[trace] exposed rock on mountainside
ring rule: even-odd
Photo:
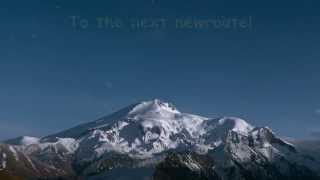
[[[42,138],[26,137],[21,137],[9,140],[0,146],[0,177],[16,179],[75,179],[79,178],[88,179],[149,179],[162,180],[185,179],[244,180],[259,179],[263,180],[284,179],[293,180],[305,177],[309,179],[319,179],[320,163],[317,159],[302,151],[294,145],[279,138],[269,127],[254,127],[244,120],[232,117],[208,118],[180,112],[171,104],[156,99],[154,100],[134,104],[103,118],[51,135]]]

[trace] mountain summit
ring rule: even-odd
[[[154,100],[137,103],[124,108],[112,114],[91,122],[79,125],[73,128],[40,138],[22,137],[8,141],[0,146],[0,153],[2,153],[0,172],[7,175],[18,176],[24,175],[31,179],[36,178],[62,178],[69,179],[81,177],[88,179],[114,179],[126,172],[130,180],[132,172],[140,178],[147,177],[158,179],[177,179],[173,177],[189,174],[194,179],[248,179],[253,178],[272,179],[288,177],[292,179],[296,177],[305,176],[316,179],[318,178],[319,162],[311,157],[302,153],[293,145],[280,138],[268,127],[256,127],[239,118],[232,117],[210,118],[180,112],[172,104],[155,99]],[[124,169],[128,170],[119,174]],[[170,171],[176,168],[177,171]]]
[[[110,115],[105,116],[97,120],[88,123],[82,124],[70,129],[66,130],[63,131],[56,134],[50,135],[44,138],[45,139],[59,137],[71,137],[76,138],[80,136],[84,133],[91,130],[96,129],[100,129],[118,121],[120,121],[124,119],[129,118],[129,119],[134,117],[141,116],[151,115],[151,114],[155,115],[159,113],[162,113],[162,115],[168,114],[181,113],[170,103],[163,102],[158,99],[155,99],[150,101],[145,101],[138,103],[133,104],[121,109],[121,110],[115,112]]]

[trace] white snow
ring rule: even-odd
[[[2,170],[6,169],[7,163],[7,154],[6,153],[2,153],[1,163],[0,170]]]
[[[57,153],[59,150],[59,149],[68,151],[65,153],[74,153],[78,147],[78,143],[75,139],[71,138],[56,138],[58,139],[54,142],[46,142],[38,143],[37,146],[42,150],[44,150],[49,147],[53,147]]]
[[[10,145],[9,148],[9,149],[13,154],[14,157],[16,161],[19,161],[19,157],[17,152],[15,148],[14,147]]]
[[[26,145],[27,146],[33,144],[38,144],[39,142],[39,138],[27,136],[23,136],[21,140],[21,145]]]
[[[171,113],[175,114],[176,113],[180,113],[173,105],[169,103],[163,102],[157,99],[155,99],[151,101],[147,101],[140,103],[133,108],[129,113],[131,115],[138,115],[138,114],[142,115],[150,113]]]
[[[224,117],[210,125],[211,120],[208,118],[190,114],[182,113],[171,104],[156,99],[139,103],[123,114],[117,116],[118,120],[108,124],[108,126],[104,126],[100,123],[98,128],[94,128],[81,138],[79,145],[79,152],[78,156],[85,160],[91,160],[95,158],[100,157],[104,154],[112,151],[125,154],[138,158],[146,158],[170,149],[174,149],[180,146],[192,148],[198,152],[203,154],[223,144],[224,137],[229,131],[233,131],[244,134],[247,134],[254,128],[242,119],[230,117]],[[208,133],[214,133],[214,138],[207,142]],[[215,131],[209,131],[213,129]]]
[[[156,99],[151,101],[146,101],[129,107],[106,118],[102,118],[91,123],[84,124],[63,132],[40,139],[26,136],[22,138],[21,143],[23,147],[10,148],[17,160],[18,156],[15,151],[22,149],[27,155],[39,150],[44,151],[49,147],[53,147],[56,151],[63,150],[70,154],[75,153],[76,157],[79,161],[90,161],[100,157],[109,152],[115,152],[137,158],[148,158],[171,149],[182,148],[191,149],[201,154],[205,154],[218,147],[224,146],[228,146],[232,153],[232,157],[240,161],[250,161],[253,156],[261,155],[271,160],[277,155],[281,155],[281,148],[272,144],[272,136],[266,136],[264,133],[267,128],[256,128],[242,119],[233,117],[225,117],[213,119],[185,113],[182,113],[171,104]],[[198,165],[191,161],[186,164],[190,169],[197,169]],[[249,143],[249,135],[253,140],[253,148]],[[274,134],[271,130],[268,133]],[[284,142],[289,146],[289,143]],[[29,159],[31,164],[33,162]]]
[[[37,171],[37,168],[36,167],[28,155],[25,154],[24,156],[27,160],[33,169]]]
[[[184,163],[190,170],[195,171],[197,171],[201,169],[201,166],[195,161],[193,159],[191,156],[192,155],[187,155],[185,161],[184,159]]]
[[[180,113],[174,106],[169,103],[162,102],[156,99],[156,100],[139,103],[131,109],[128,113],[123,115],[123,118],[115,122],[114,125],[110,124],[110,129],[102,130],[96,129],[90,132],[88,136],[84,137],[83,140],[89,144],[97,144],[94,147],[85,145],[80,148],[82,152],[86,152],[84,156],[92,156],[84,159],[91,159],[95,157],[99,157],[106,152],[113,151],[120,153],[125,153],[135,157],[149,157],[155,154],[160,153],[166,150],[176,148],[180,145],[184,144],[184,141],[190,141],[190,143],[195,144],[201,136],[205,134],[205,126],[204,122],[209,118],[188,114]],[[205,148],[209,149],[210,147]]]
[[[244,120],[239,118],[233,117],[226,117],[219,120],[219,122],[220,125],[227,125],[232,126],[232,129],[230,130],[234,131],[247,134],[249,132],[252,130],[253,130],[254,127],[249,124]]]
[[[69,153],[74,153],[78,147],[78,143],[75,139],[71,138],[58,138],[58,141],[55,143],[54,144],[63,146]]]

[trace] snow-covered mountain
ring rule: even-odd
[[[134,178],[174,179],[188,174],[195,179],[253,179],[257,178],[264,179],[277,179],[281,178],[298,179],[305,176],[311,179],[319,179],[320,162],[311,156],[301,152],[293,145],[280,138],[268,127],[255,127],[244,120],[232,117],[208,118],[181,112],[171,104],[155,99],[155,100],[138,103],[129,106],[108,116],[99,119],[55,134],[40,138],[30,137],[21,137],[9,140],[0,146],[0,176],[8,177],[41,178],[56,178],[75,179],[81,177],[85,179],[130,179]]]

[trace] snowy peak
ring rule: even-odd
[[[246,133],[246,134],[254,129],[255,128],[244,120],[239,118],[233,117],[224,117],[218,120],[219,127],[220,126],[222,126],[233,131],[239,132],[242,133]]]
[[[206,118],[194,115],[181,113],[171,104],[155,99],[155,100],[143,102],[137,104],[133,106],[129,113],[103,127],[95,128],[84,137],[85,144],[96,144],[95,149],[87,146],[82,150],[80,146],[81,152],[91,152],[81,154],[81,156],[89,160],[95,158],[94,156],[100,157],[104,153],[110,151],[115,151],[118,153],[127,154],[132,157],[138,157],[142,158],[146,157],[150,157],[154,154],[160,153],[170,149],[174,149],[182,145],[185,146],[189,143],[194,144],[196,139],[200,137],[204,132],[203,122],[208,119]]]
[[[171,103],[163,102],[158,99],[154,99],[154,100],[137,103],[130,105],[115,112],[111,114],[90,122],[78,125],[74,127],[46,137],[41,140],[49,140],[57,138],[55,137],[66,138],[79,138],[89,132],[99,129],[105,129],[114,125],[119,121],[125,121],[131,119],[156,119],[169,118],[174,116],[180,113]]]
[[[156,164],[164,160],[169,153],[177,153],[182,155],[168,159],[177,168],[177,162],[193,172],[200,172],[205,166],[206,174],[208,169],[215,171],[214,175],[218,175],[222,177],[216,179],[244,179],[241,174],[246,174],[251,168],[260,174],[272,175],[278,169],[284,173],[291,173],[290,167],[296,173],[296,167],[302,167],[303,172],[306,166],[318,173],[318,163],[300,153],[295,146],[281,139],[268,127],[254,127],[243,119],[232,117],[209,118],[180,112],[170,103],[156,99],[130,105],[114,113],[94,121],[89,122],[43,138],[37,138],[25,136],[6,141],[6,144],[0,145],[0,178],[2,170],[17,172],[15,168],[22,165],[21,169],[25,169],[37,176],[47,177],[49,173],[55,176],[72,175],[76,173],[83,175],[88,175],[104,173],[112,173],[112,170],[131,169],[129,168],[160,167]],[[264,168],[270,165],[275,165],[270,172]],[[229,176],[228,172],[232,172],[235,176]],[[16,162],[22,162],[16,167]],[[267,179],[278,179],[273,177]],[[172,168],[175,174],[176,169]]]
[[[72,152],[76,152],[79,159],[92,161],[94,159],[99,158],[109,152],[114,152],[138,158],[152,157],[154,155],[174,149],[192,149],[203,154],[219,146],[225,144],[230,137],[230,133],[237,134],[245,139],[244,144],[248,144],[250,138],[254,140],[256,144],[266,146],[275,142],[284,145],[280,139],[276,138],[272,131],[266,128],[256,128],[242,119],[233,117],[224,117],[213,119],[185,113],[182,113],[178,110],[170,103],[161,101],[157,99],[146,101],[131,105],[120,110],[110,115],[88,123],[48,136],[37,141],[48,144],[61,144]],[[233,143],[237,141],[229,141]],[[23,138],[29,141],[28,138]]]
[[[145,101],[137,104],[129,113],[129,115],[142,115],[146,114],[167,113],[177,114],[180,113],[175,107],[173,104],[166,102],[164,102],[158,99],[156,99],[149,101]]]

